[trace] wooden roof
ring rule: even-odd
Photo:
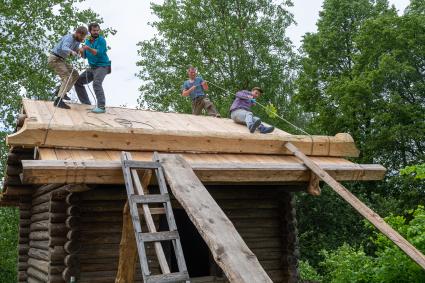
[[[268,154],[291,154],[283,145],[283,141],[290,141],[307,155],[315,156],[357,157],[359,153],[350,134],[338,134],[334,137],[324,136],[303,136],[291,135],[277,128],[273,133],[265,135],[258,133],[250,134],[245,126],[236,124],[231,119],[172,113],[165,113],[115,107],[108,107],[106,114],[94,114],[89,111],[90,107],[86,105],[72,104],[70,110],[54,109],[52,102],[28,100],[23,100],[23,108],[26,118],[22,128],[17,132],[7,137],[8,145],[51,147],[128,150],[175,152],[233,153]]]
[[[123,180],[119,154],[122,150],[131,151],[134,159],[144,161],[151,160],[153,150],[162,153],[179,152],[190,164],[201,181],[207,183],[259,183],[274,184],[308,182],[311,171],[285,148],[284,143],[290,141],[339,181],[351,181],[382,180],[386,169],[380,165],[354,163],[343,158],[358,156],[358,151],[351,136],[347,134],[338,134],[334,136],[296,136],[277,129],[274,133],[265,135],[258,133],[250,134],[245,126],[236,124],[231,119],[148,111],[115,107],[109,107],[106,114],[91,114],[89,105],[71,104],[71,110],[55,109],[51,102],[28,100],[23,100],[23,114],[18,122],[17,132],[7,137],[7,141],[11,149],[8,159],[4,194],[0,204],[4,205],[7,200],[33,193],[33,185],[57,183],[122,184]]]

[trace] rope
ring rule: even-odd
[[[91,67],[86,67],[85,74],[86,78],[87,86],[94,100],[96,107],[97,105],[97,99],[90,87],[90,85],[88,81],[88,74],[87,70]]]
[[[301,128],[295,125],[286,119],[281,116],[276,114],[276,117],[288,124],[299,131],[309,136],[311,136],[311,135]],[[224,91],[229,94],[232,94],[232,92],[210,81],[207,81],[207,82],[216,87]],[[258,102],[255,103],[257,104],[265,110],[267,111],[267,107],[262,104]]]
[[[154,129],[154,127],[148,123],[134,120],[130,120],[123,118],[114,118],[114,121],[123,126],[124,127],[131,128],[133,127],[133,123],[137,123],[149,126],[150,127],[153,129]]]
[[[75,69],[73,65],[71,64],[72,69],[71,70],[70,74],[67,80],[65,85],[64,92],[61,94],[59,94],[58,106],[62,101],[64,94],[65,96],[65,91],[67,88],[71,77]],[[43,145],[45,145],[48,135],[52,120],[53,120],[55,114],[58,107],[53,107],[55,108],[53,113],[49,121],[44,138],[43,143]]]

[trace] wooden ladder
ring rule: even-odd
[[[132,160],[131,153],[122,151],[121,159],[123,172],[132,222],[140,261],[144,283],[188,282],[189,282],[189,277],[177,228],[164,176],[163,168],[157,158],[157,153],[154,153],[154,161],[150,162],[136,161]],[[137,170],[154,170],[158,182],[160,194],[144,194],[144,189],[140,180]],[[163,204],[166,217],[168,223],[169,231],[163,231],[157,232],[149,206],[149,204]],[[145,243],[154,242],[156,252],[162,273],[158,275],[152,275],[148,266],[148,261],[145,248]],[[179,271],[171,273],[161,244],[162,241],[171,241],[173,245],[175,255]],[[142,232],[138,205],[142,206],[144,218],[148,228],[149,232]]]

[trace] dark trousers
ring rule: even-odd
[[[94,92],[96,96],[97,102],[97,107],[101,108],[105,108],[105,96],[102,84],[105,77],[109,71],[109,66],[102,67],[90,68],[83,72],[79,77],[75,85],[75,89],[77,93],[79,99],[81,103],[90,105],[91,103],[84,85],[89,83],[93,81],[93,86]]]

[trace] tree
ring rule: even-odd
[[[196,66],[203,78],[211,82],[209,94],[222,115],[227,114],[235,92],[241,89],[248,89],[257,85],[263,87],[266,93],[261,101],[270,101],[277,106],[279,111],[287,110],[288,102],[293,91],[294,65],[294,55],[291,44],[285,33],[287,27],[294,22],[292,16],[285,8],[293,4],[289,1],[254,0],[236,1],[165,0],[163,4],[151,6],[153,12],[159,19],[151,25],[159,31],[154,38],[139,43],[140,60],[137,64],[141,69],[137,76],[145,82],[140,88],[141,94],[138,101],[142,107],[165,111],[190,112],[190,103],[187,98],[181,97],[181,85],[187,77],[186,70],[189,65]],[[231,91],[229,93],[219,87]]]
[[[366,222],[365,226],[374,232],[370,240],[377,248],[376,252],[372,255],[368,255],[362,247],[355,248],[347,244],[343,245],[334,252],[323,251],[324,259],[322,263],[325,282],[377,282],[425,282],[425,271],[405,254],[386,237],[378,231],[374,229],[370,223]],[[421,251],[425,252],[425,210],[423,206],[418,206],[416,209],[407,211],[403,216],[398,216],[392,215],[385,218],[386,221]]]
[[[61,36],[73,30],[76,26],[94,21],[103,22],[92,10],[78,10],[75,5],[83,0],[49,0],[29,1],[11,0],[0,2],[0,134],[0,186],[3,178],[6,152],[5,136],[11,131],[23,97],[41,99],[48,99],[58,79],[47,67],[47,60],[48,52]],[[17,232],[18,214],[16,209],[1,208],[0,213],[0,254],[0,282],[16,282]]]

